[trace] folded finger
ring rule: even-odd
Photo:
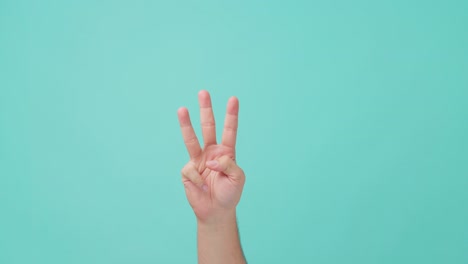
[[[225,174],[231,178],[237,180],[243,180],[245,177],[243,170],[238,166],[234,160],[227,156],[222,156],[220,158],[206,162],[206,166],[211,169],[215,171],[221,172]]]
[[[188,180],[197,186],[203,189],[204,181],[202,177],[199,173],[197,169],[192,163],[189,163],[185,165],[181,171],[182,177],[184,179]]]

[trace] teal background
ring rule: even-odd
[[[197,91],[204,89],[211,91],[218,124],[222,124],[227,99],[233,94],[239,97],[241,106],[238,145],[238,163],[246,170],[247,180],[238,213],[243,248],[250,263],[468,263],[468,1],[166,1],[42,1],[0,0],[0,264],[30,263],[196,263],[196,224],[180,181],[180,170],[188,159],[179,130],[175,111],[183,104],[189,108],[199,134]]]

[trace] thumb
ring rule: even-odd
[[[234,160],[227,156],[221,156],[221,157],[215,160],[207,161],[206,164],[207,167],[215,171],[224,173],[225,174],[230,178],[233,180],[238,181],[242,181],[246,178],[245,177],[243,170],[238,166]]]

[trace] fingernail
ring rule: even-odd
[[[202,189],[205,193],[206,192],[208,191],[208,187],[205,183],[202,187]]]
[[[218,165],[218,161],[214,160],[213,160],[206,162],[206,165],[210,167],[214,167]]]

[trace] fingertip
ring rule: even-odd
[[[177,111],[177,114],[180,116],[185,114],[188,113],[188,109],[185,107],[179,107]]]
[[[211,100],[209,92],[206,90],[201,90],[198,94],[199,102],[201,107],[211,107]]]
[[[186,126],[191,124],[189,113],[187,108],[185,107],[180,107],[177,112],[178,117],[180,125],[182,126]]]
[[[227,108],[227,113],[232,114],[237,114],[239,110],[239,99],[235,96],[231,96],[228,101]]]
[[[228,101],[228,102],[238,104],[239,102],[239,101],[238,97],[234,96],[231,96]]]
[[[209,97],[209,92],[207,90],[203,89],[199,91],[198,95],[201,96],[207,96],[208,95]]]

